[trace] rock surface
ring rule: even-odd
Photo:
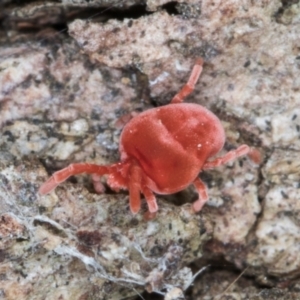
[[[6,1],[1,17],[7,31],[0,34],[0,94],[1,218],[0,223],[1,245],[1,293],[8,299],[45,299],[44,293],[51,293],[50,299],[76,299],[103,299],[119,286],[115,299],[136,293],[121,286],[130,284],[140,291],[161,290],[168,297],[179,292],[169,287],[179,285],[183,291],[193,278],[188,263],[201,257],[203,244],[210,238],[197,269],[222,258],[256,280],[262,287],[275,288],[269,292],[290,286],[297,287],[297,278],[300,268],[299,252],[300,242],[299,200],[300,100],[300,54],[299,25],[300,5],[294,1],[267,0],[259,2],[229,0],[225,1],[186,1],[171,7],[177,12],[172,14],[166,1],[133,2],[146,10],[138,17],[114,17],[112,8],[89,20],[75,20],[69,24],[69,33],[54,34],[47,26],[69,18],[71,14],[69,3],[48,2],[44,6],[33,1],[20,8],[20,14]],[[84,161],[102,164],[118,161],[118,142],[120,131],[115,124],[120,117],[134,111],[142,111],[154,105],[167,104],[186,81],[195,60],[199,55],[205,59],[204,69],[196,89],[187,100],[203,105],[212,110],[222,121],[228,138],[223,153],[245,143],[260,150],[264,160],[257,167],[247,157],[200,175],[209,187],[209,202],[198,216],[192,215],[188,206],[176,207],[166,199],[181,203],[187,199],[191,202],[194,195],[192,190],[170,197],[159,197],[160,210],[156,220],[146,223],[140,215],[133,217],[128,211],[128,193],[95,195],[86,176],[80,176],[72,183],[65,183],[49,196],[40,197],[36,190],[49,174],[71,162]],[[119,10],[131,8],[133,1],[115,3]],[[23,28],[41,29],[36,37]],[[44,16],[56,6],[51,21]],[[203,293],[194,292],[196,299],[207,299]],[[167,262],[167,270],[159,271],[162,262]],[[220,271],[220,281],[227,282]]]

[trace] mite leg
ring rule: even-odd
[[[142,192],[144,195],[146,199],[148,207],[150,213],[156,213],[158,209],[158,207],[155,195],[153,193],[146,185],[143,185],[142,188]]]
[[[193,204],[193,208],[195,212],[199,212],[207,201],[208,199],[207,189],[206,185],[202,182],[200,178],[197,177],[194,181],[193,183],[198,193],[199,197]]]
[[[173,98],[171,102],[173,104],[182,102],[194,89],[196,83],[202,71],[203,67],[203,60],[202,58],[198,58],[196,61],[196,63],[194,66],[189,79],[188,81],[183,87]]]
[[[138,115],[139,115],[139,113],[135,111],[134,111],[132,112],[131,112],[127,114],[123,115],[117,120],[115,124],[116,128],[121,129],[133,118]]]
[[[149,221],[155,218],[157,213],[158,207],[155,195],[153,193],[146,185],[143,185],[142,188],[142,192],[144,195],[146,199],[148,207],[148,211],[144,214],[144,220]]]
[[[262,161],[262,156],[260,152],[256,149],[254,148],[250,148],[250,150],[248,154],[247,154],[250,159],[256,164],[260,164]]]
[[[230,151],[223,156],[224,157],[216,158],[215,160],[211,161],[205,163],[202,168],[203,170],[210,169],[217,167],[235,159],[241,156],[248,154],[250,152],[251,154],[251,150],[249,146],[245,145],[241,145],[235,150]]]
[[[68,178],[73,175],[75,175],[83,173],[96,174],[101,176],[110,172],[110,167],[108,166],[100,166],[95,164],[81,163],[75,163],[77,164],[72,164],[65,168],[61,170],[56,172],[40,187],[39,192],[42,195],[46,194],[53,190],[56,186],[63,182]]]
[[[94,188],[96,192],[96,193],[101,194],[105,192],[105,188],[101,181],[101,176],[100,176],[96,174],[92,174],[92,180]]]
[[[129,192],[130,205],[130,209],[133,214],[135,214],[139,212],[141,205],[140,190],[141,192],[141,178],[142,174],[141,170],[139,166],[135,164],[132,164],[129,171],[129,182],[128,186]]]

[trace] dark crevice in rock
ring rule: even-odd
[[[275,19],[277,23],[283,23],[281,19],[281,18],[287,9],[288,9],[294,4],[298,3],[300,1],[298,0],[281,0],[282,5],[274,15]]]
[[[168,14],[173,15],[178,15],[179,13],[177,9],[177,6],[178,2],[174,1],[170,1],[172,2],[169,2],[163,5],[162,7]]]

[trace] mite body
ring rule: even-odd
[[[202,70],[203,60],[198,59],[187,83],[172,100],[170,104],[157,108],[150,109],[132,118],[125,126],[121,135],[119,149],[122,161],[111,165],[104,166],[85,163],[79,163],[71,164],[66,168],[54,173],[40,188],[40,194],[45,194],[49,192],[72,175],[83,173],[93,174],[94,185],[97,192],[104,192],[99,176],[108,175],[107,183],[113,190],[125,189],[129,190],[131,212],[135,214],[140,210],[141,202],[140,194],[142,193],[145,197],[151,214],[155,213],[158,209],[154,193],[161,194],[169,194],[177,192],[193,183],[200,197],[193,203],[193,207],[196,212],[200,211],[208,198],[206,186],[197,175],[203,170],[214,168],[245,154],[249,154],[254,160],[258,160],[258,153],[246,145],[242,145],[235,150],[229,152],[223,156],[210,161],[208,160],[217,154],[223,148],[225,140],[225,133],[220,121],[213,113],[200,105],[187,103],[181,103],[193,90]]]

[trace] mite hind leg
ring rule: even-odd
[[[215,159],[216,160],[206,162],[203,166],[202,168],[203,170],[210,169],[217,167],[235,159],[241,156],[243,156],[250,153],[251,155],[252,151],[251,148],[247,145],[242,145],[237,148],[237,149],[230,151],[223,156]]]

